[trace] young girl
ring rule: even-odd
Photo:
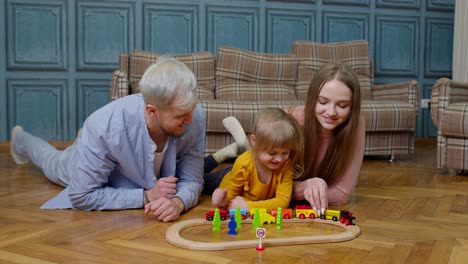
[[[294,179],[302,175],[303,171],[302,146],[302,134],[300,126],[294,118],[282,109],[264,109],[257,117],[250,139],[251,149],[239,156],[232,167],[228,167],[223,170],[213,173],[221,176],[222,181],[218,188],[213,192],[212,199],[213,205],[220,208],[232,209],[237,207],[249,209],[254,208],[277,209],[278,207],[287,208],[290,202]],[[206,177],[213,178],[213,174]]]
[[[304,131],[304,155],[309,162],[305,163],[304,174],[294,181],[292,200],[307,200],[319,214],[329,205],[342,205],[347,203],[356,184],[363,158],[365,143],[365,123],[363,118],[360,114],[361,99],[359,82],[353,70],[346,66],[338,63],[330,63],[323,66],[316,74],[311,82],[304,106],[295,107],[285,110],[296,119]],[[244,141],[239,135],[242,128],[234,119],[229,119],[226,127],[231,133],[236,135],[234,138],[239,146],[244,146]],[[210,185],[210,182],[205,182],[205,186]],[[222,154],[225,149],[220,149]]]

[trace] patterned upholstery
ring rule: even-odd
[[[440,168],[451,168],[457,170],[468,171],[468,83],[454,82],[446,78],[441,78],[433,85],[431,100],[431,114],[433,122],[438,127],[437,146],[437,166]]]
[[[353,69],[358,77],[361,87],[361,95],[362,99],[371,99],[371,90],[370,86],[371,76],[368,42],[361,40],[359,41],[353,41],[333,43],[322,43],[306,41],[295,41],[292,45],[292,53],[296,55],[299,61],[298,78],[298,84],[299,97],[304,100],[307,95],[308,87],[316,72],[327,63],[332,62],[339,62],[344,64]]]
[[[112,87],[110,96],[111,100],[115,100],[122,97],[129,95],[129,86],[128,75],[126,72],[119,70],[115,70],[112,76],[111,83],[111,87]]]
[[[197,91],[200,98],[214,98],[215,76],[214,77],[215,57],[209,52],[196,52],[194,53],[186,54],[166,55],[168,56],[172,56],[185,64],[193,71],[197,81]],[[122,54],[120,59],[121,63],[121,70],[113,73],[117,81],[117,86],[121,82],[118,76],[123,74],[120,71],[128,72],[128,77],[129,93],[138,93],[139,91],[138,84],[146,69],[152,64],[156,62],[161,55],[147,51],[136,50],[129,56],[125,54]],[[119,86],[119,90],[124,90],[123,86]],[[122,66],[126,62],[128,66]],[[120,94],[124,94],[121,91]]]
[[[206,151],[211,153],[232,142],[231,137],[223,126],[222,121],[226,116],[236,116],[247,133],[251,132],[256,113],[265,108],[274,107],[286,108],[304,103],[296,98],[295,87],[297,71],[297,58],[291,54],[269,54],[246,51],[230,47],[220,47],[216,58],[216,89],[215,94],[216,100],[199,100],[205,110],[207,125],[207,134]]]
[[[247,132],[251,132],[256,113],[265,108],[272,107],[286,108],[303,104],[310,81],[317,70],[329,61],[341,61],[355,70],[359,78],[363,96],[362,112],[366,122],[366,155],[381,155],[408,154],[414,151],[415,126],[418,109],[418,86],[416,81],[381,85],[372,85],[373,71],[368,55],[368,45],[366,41],[353,41],[338,43],[320,43],[300,41],[292,43],[293,54],[269,54],[242,50],[230,47],[220,47],[215,58],[208,51],[174,56],[193,70],[198,82],[199,103],[204,107],[207,122],[206,153],[212,153],[234,141],[221,122],[226,116],[235,116]],[[145,51],[136,51],[130,55],[122,54],[120,69],[114,72],[111,84],[111,98],[115,99],[138,90],[138,82],[146,68],[157,60],[160,55]]]
[[[222,47],[218,49],[216,72],[216,99],[225,99],[246,101],[257,100],[296,100],[295,88],[297,71],[297,61],[295,56],[291,54],[268,54],[245,51],[236,48],[226,47]]]

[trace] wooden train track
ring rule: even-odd
[[[195,250],[202,250],[209,251],[231,249],[250,248],[254,248],[258,243],[257,239],[249,240],[227,241],[217,242],[199,242],[186,239],[181,236],[182,231],[190,227],[205,225],[212,225],[212,222],[201,218],[182,221],[174,224],[167,229],[166,234],[166,240],[173,245],[183,248]],[[339,242],[351,240],[357,237],[360,233],[360,228],[355,225],[351,225],[347,226],[337,221],[317,219],[299,219],[295,218],[286,220],[282,223],[287,223],[315,222],[325,224],[338,226],[344,229],[346,231],[335,234],[307,236],[296,236],[284,238],[264,238],[261,243],[266,247],[270,246],[291,245],[303,244]],[[242,223],[252,223],[252,220],[248,219],[242,221]],[[223,221],[222,224],[226,226],[229,221]]]

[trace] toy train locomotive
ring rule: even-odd
[[[318,218],[317,212],[309,206],[305,205],[298,205],[293,209],[289,208],[281,210],[283,219],[287,219],[298,218],[302,219],[309,218],[311,219]],[[356,219],[353,215],[353,213],[346,210],[334,210],[328,209],[319,217],[322,219],[326,219],[335,221],[339,221],[347,226],[356,224]],[[268,214],[266,209],[260,207],[259,212],[262,223],[274,223],[277,215],[277,210],[272,210]],[[221,220],[225,220],[230,218],[230,216],[235,214],[236,209],[232,209],[228,212],[227,210],[219,210]],[[249,218],[253,219],[254,215],[255,214],[251,214],[244,209],[240,209],[242,220]],[[205,220],[212,221],[214,217],[214,211],[210,211],[205,214]],[[254,212],[255,208],[250,211]]]

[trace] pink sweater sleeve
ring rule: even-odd
[[[365,145],[365,119],[361,116],[358,128],[355,153],[351,155],[352,159],[347,169],[342,177],[333,185],[328,187],[328,199],[329,205],[341,205],[346,204],[349,200],[354,189],[357,183],[358,178],[363,160],[364,151]]]

